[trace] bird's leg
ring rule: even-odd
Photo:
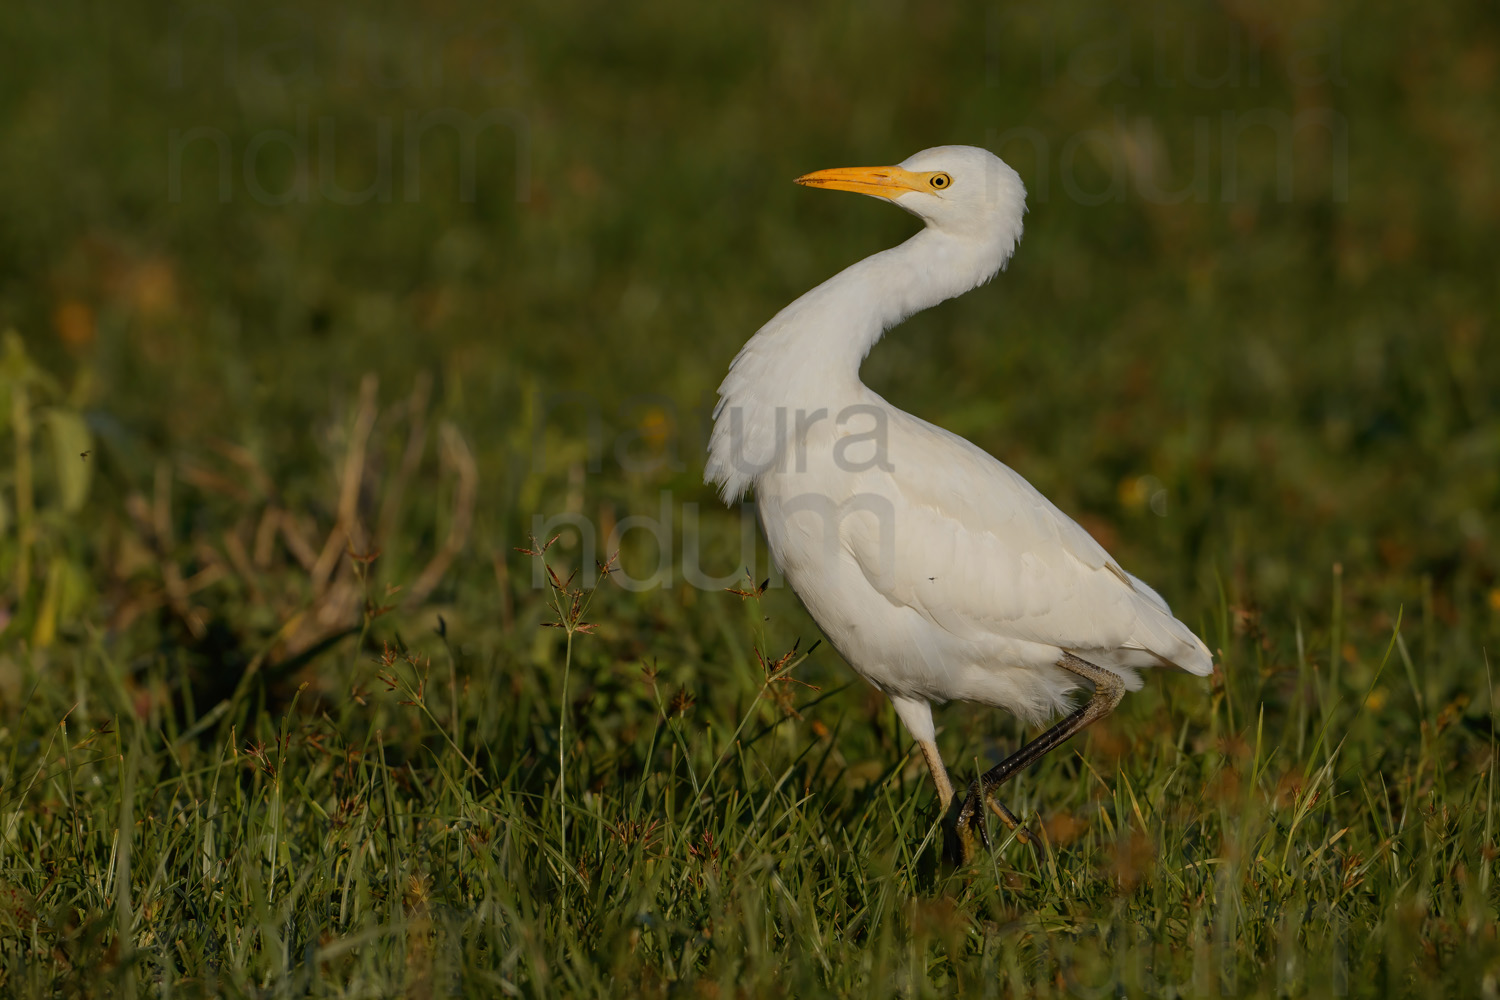
[[[936,744],[931,741],[919,740],[918,743],[936,786],[939,797],[941,811],[946,813],[954,796],[954,790]]]
[[[1089,663],[1069,653],[1064,653],[1057,666],[1083,677],[1094,686],[1089,701],[977,779],[972,785],[956,820],[957,844],[961,863],[969,863],[977,853],[976,840],[990,845],[983,820],[981,803],[989,805],[1001,819],[1014,829],[1020,824],[1006,808],[990,797],[993,790],[1086,727],[1114,710],[1124,693],[1124,682],[1117,674]]]
[[[945,855],[951,858],[959,857],[963,849],[955,838],[956,825],[947,819],[950,813],[956,811],[954,789],[935,742],[918,739],[918,744],[931,773],[939,796],[940,812],[943,817],[944,843]]]

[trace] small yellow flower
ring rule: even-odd
[[[640,427],[643,438],[653,450],[659,450],[667,443],[674,431],[672,418],[665,410],[659,407],[652,407],[646,411],[642,418]]]
[[[1137,511],[1143,508],[1149,499],[1150,493],[1150,483],[1147,476],[1127,476],[1120,481],[1117,487],[1117,493],[1119,501],[1123,507],[1130,510]]]

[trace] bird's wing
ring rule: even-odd
[[[997,635],[1055,646],[1107,666],[1174,665],[1199,675],[1211,672],[1211,656],[1201,641],[1173,615],[1158,594],[1119,567],[1098,542],[1015,472],[964,439],[895,410],[903,426],[890,428],[889,469],[874,468],[860,473],[862,495],[886,496],[893,506],[889,518],[868,503],[854,505],[840,521],[841,541],[872,585],[894,604],[909,606],[936,625],[971,641]]]

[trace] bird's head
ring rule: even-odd
[[[796,182],[807,186],[855,192],[888,200],[924,220],[928,226],[957,236],[1000,241],[1012,247],[1020,235],[1025,207],[1025,187],[1018,174],[1000,158],[979,147],[952,145],[926,149],[893,166],[840,168],[817,171],[797,178]]]

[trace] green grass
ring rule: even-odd
[[[1500,26],[1484,4],[1325,10],[1325,17],[1169,2],[1128,23],[1082,3],[1043,12],[882,4],[724,9],[669,1],[631,12],[566,2],[516,12],[458,0],[433,13],[193,8],[24,5],[0,22],[0,329],[0,609],[0,986],[15,995],[1486,996],[1498,990],[1495,652],[1500,642],[1500,285],[1497,270]],[[771,575],[740,510],[724,511],[700,481],[705,407],[734,350],[776,309],[834,270],[911,232],[910,219],[870,201],[798,190],[789,178],[818,167],[890,161],[942,141],[998,145],[1033,192],[1019,255],[995,284],[909,321],[873,352],[864,375],[884,396],[989,448],[1076,516],[1217,650],[1214,678],[1155,675],[1116,714],[1007,787],[1008,803],[1048,836],[1041,853],[1009,840],[969,870],[943,866],[931,780],[887,704],[841,664],[784,586],[748,599],[682,573]],[[449,109],[510,116],[478,141],[475,197],[461,195],[458,142],[438,131],[422,139],[421,196],[406,199],[405,116]],[[940,710],[940,747],[960,778],[999,759],[1025,735],[1001,713],[958,704]],[[251,144],[307,125],[308,200],[257,200],[238,165]],[[344,191],[380,178],[379,118],[393,128],[392,197],[349,206],[328,198],[317,130],[331,120]],[[211,138],[183,154],[172,194],[171,135],[215,129],[237,159],[224,202]],[[616,582],[583,590],[614,526],[635,515],[665,524],[624,534]],[[253,179],[266,191],[296,190],[295,162],[273,139]],[[1308,122],[1283,143],[1257,120],[1328,109],[1348,136]],[[531,547],[559,530],[552,587]],[[664,586],[624,587],[667,565]]]

